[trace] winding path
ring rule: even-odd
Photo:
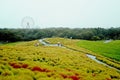
[[[40,39],[39,42],[45,46],[54,46],[63,47],[66,48],[60,44],[51,44],[47,42],[45,42],[45,39]]]
[[[110,66],[107,64],[95,58],[97,57],[90,54],[86,54],[87,57],[95,61],[100,64],[102,64],[110,68],[112,68],[120,72],[120,70],[114,67]],[[72,50],[80,52],[80,51],[70,48],[66,47],[62,45],[54,44],[52,44],[45,42],[45,39],[40,39],[39,42],[45,46],[56,46],[69,49]]]

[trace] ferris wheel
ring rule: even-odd
[[[34,27],[34,23],[35,25],[33,18],[28,16],[27,16],[23,18],[21,24],[22,27],[25,28],[29,29]]]

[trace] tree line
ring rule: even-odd
[[[101,28],[76,28],[72,29],[68,28],[54,28],[38,29],[0,29],[0,41],[4,41],[4,42],[8,41],[9,42],[22,41],[26,41],[38,39],[44,38],[55,37],[70,38],[76,39],[91,40],[105,40],[107,39],[120,40],[120,27],[118,28],[107,28],[109,29]]]

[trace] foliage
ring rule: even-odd
[[[119,40],[113,41],[112,43],[108,43],[106,44],[102,41],[95,41],[81,40],[69,39],[65,38],[67,39],[63,38],[49,38],[45,40],[51,43],[55,43],[59,42],[66,47],[75,51],[82,52],[82,53],[95,55],[97,58],[98,59],[105,63],[118,69],[120,69],[120,64],[118,54],[119,56],[119,49],[120,51],[119,47],[120,48],[118,44],[120,44],[119,42],[120,42]],[[110,53],[111,53],[111,54],[107,54],[108,53]],[[113,55],[113,56],[110,55],[112,54]],[[101,55],[100,53],[101,51]],[[104,52],[108,52],[106,53]],[[98,52],[95,52],[96,51]]]
[[[98,40],[100,40],[100,37],[96,36],[93,36],[91,39],[95,41]]]
[[[94,61],[88,58],[84,53],[75,51],[69,49],[58,47],[43,46],[41,45],[36,47],[36,46],[33,45],[38,41],[32,41],[28,42],[15,43],[15,45],[11,44],[6,45],[8,44],[2,45],[0,47],[0,80],[40,80],[112,80],[110,79],[115,80],[120,79],[120,72],[119,74],[116,70],[109,68],[97,63]],[[74,42],[76,42],[76,40],[70,41],[72,40],[66,39],[59,38],[61,39],[59,40],[64,40],[64,43],[69,43],[69,41],[72,42],[71,45],[74,45]],[[53,38],[53,42],[55,42],[54,40]]]
[[[75,29],[63,28],[47,28],[45,29],[0,29],[0,41],[7,41],[11,42],[18,41],[26,41],[38,39],[51,37],[56,37],[69,38],[78,39],[93,40],[97,40],[112,39],[120,39],[120,28],[111,28],[107,29],[101,28],[81,28],[83,29],[79,28]]]

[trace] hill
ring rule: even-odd
[[[107,67],[94,61],[86,56],[84,52],[80,52],[70,49],[62,47],[54,46],[45,46],[41,44],[38,46],[34,46],[35,43],[39,43],[38,42],[36,39],[35,41],[23,42],[12,43],[1,45],[0,46],[0,80],[42,80],[119,80],[120,78],[120,73],[114,69]],[[74,44],[80,40],[75,40],[59,38],[50,38],[44,40],[54,43],[58,41],[65,45],[66,46],[70,47],[71,45],[71,48],[77,44]],[[79,47],[73,47],[77,49]],[[81,48],[79,48],[79,49],[83,49]],[[83,50],[85,50],[84,48]]]

